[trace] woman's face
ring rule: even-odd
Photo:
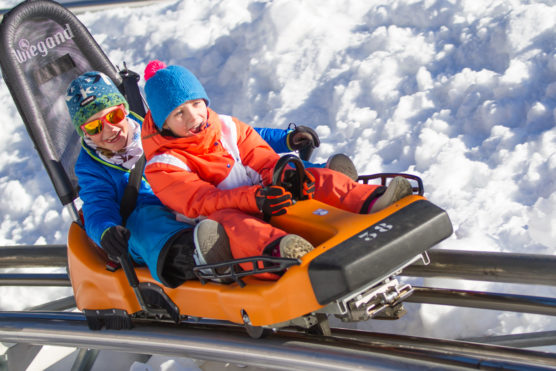
[[[112,124],[105,121],[101,132],[95,135],[91,135],[86,132],[83,134],[93,141],[96,146],[113,152],[118,152],[127,146],[131,131],[127,116],[122,121]],[[102,118],[115,107],[111,107],[98,112],[89,118],[87,122]]]
[[[182,137],[188,137],[199,133],[204,127],[207,121],[207,107],[205,101],[202,99],[197,99],[195,100],[187,101],[172,111],[166,120],[163,127],[172,131],[175,136]]]

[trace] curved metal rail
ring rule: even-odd
[[[0,268],[36,267],[62,267],[67,265],[67,245],[54,244],[52,245],[26,245],[4,246],[0,247]]]
[[[556,256],[548,255],[467,251],[430,249],[428,253],[431,261],[428,265],[415,264],[405,268],[401,275],[407,276],[426,277],[437,277],[523,284],[556,285]],[[35,267],[57,267],[66,266],[67,262],[66,245],[23,245],[21,246],[12,246],[0,247],[0,268]]]
[[[404,301],[409,302],[432,304],[458,306],[474,308],[527,313],[556,316],[556,298],[509,294],[471,291],[465,290],[445,289],[413,286],[414,290],[413,294]]]
[[[339,330],[332,336],[324,338],[292,331],[279,331],[262,340],[250,339],[241,327],[225,325],[188,323],[179,325],[159,323],[155,327],[150,323],[138,323],[133,330],[119,331],[115,330],[89,331],[84,316],[78,313],[41,313],[1,312],[0,317],[0,338],[8,342],[56,345],[96,349],[108,349],[127,352],[157,354],[243,364],[264,367],[272,366],[277,369],[318,369],[325,370],[356,369],[401,369],[405,368],[418,369],[504,368],[513,369],[556,369],[556,355],[547,353],[473,343],[384,334],[368,333],[350,330]]]
[[[430,265],[413,265],[404,269],[402,275],[424,277],[440,277],[483,281],[528,284],[548,285],[552,286],[556,285],[556,256],[550,255],[472,251],[448,250],[438,250],[432,249],[427,252],[430,258]]]
[[[60,286],[67,287],[71,285],[68,275],[64,273],[37,273],[39,274],[31,273],[10,273],[6,274],[0,274],[0,285],[3,286],[47,286],[45,287]]]

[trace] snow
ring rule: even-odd
[[[381,172],[409,172],[423,178],[427,198],[448,211],[456,233],[436,248],[556,255],[556,40],[555,34],[556,4],[552,1],[491,0],[479,2],[471,0],[403,0],[385,1],[281,0],[273,1],[167,0],[154,5],[77,14],[113,62],[141,73],[149,60],[159,59],[169,64],[181,64],[192,70],[204,84],[216,112],[231,114],[252,125],[285,128],[290,121],[314,127],[321,137],[322,146],[313,153],[313,161],[325,161],[329,155],[339,151],[351,156],[361,174]],[[62,209],[4,83],[0,79],[0,120],[5,123],[0,134],[0,245],[65,243],[70,216]],[[547,316],[428,305],[406,304],[409,313],[399,321],[369,321],[358,326],[369,330],[421,336],[436,336],[449,339],[539,331],[556,330],[556,319]],[[556,288],[426,278],[407,280],[418,285],[556,297]],[[19,288],[1,288],[0,309],[22,308],[41,303],[34,290]],[[51,300],[71,293],[70,289],[52,289]],[[0,1],[0,8],[9,8],[18,1]],[[26,298],[15,303],[5,298]]]

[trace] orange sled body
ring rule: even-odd
[[[178,309],[179,315],[223,320],[254,326],[275,327],[312,313],[321,312],[343,316],[350,320],[367,319],[377,303],[365,303],[365,293],[383,290],[393,276],[406,266],[426,255],[426,250],[452,234],[452,227],[446,212],[419,195],[411,195],[377,213],[366,215],[350,213],[313,200],[300,201],[289,208],[287,214],[272,218],[271,223],[285,230],[303,236],[317,247],[302,258],[299,265],[292,266],[276,281],[262,280],[249,276],[243,278],[244,286],[236,282],[226,284],[213,282],[188,281],[174,289],[164,287],[153,279],[146,267],[135,267],[139,281],[159,286]],[[68,246],[69,271],[78,309],[91,313],[115,309],[130,315],[141,313],[142,308],[122,269],[112,272],[105,269],[106,261],[90,241],[85,232],[78,224],[73,223],[69,231]],[[353,315],[354,310],[366,312]]]

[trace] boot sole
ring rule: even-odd
[[[314,249],[313,245],[309,242],[301,237],[296,235],[291,234],[283,237],[281,240],[279,245],[281,257],[288,258],[298,259]]]

